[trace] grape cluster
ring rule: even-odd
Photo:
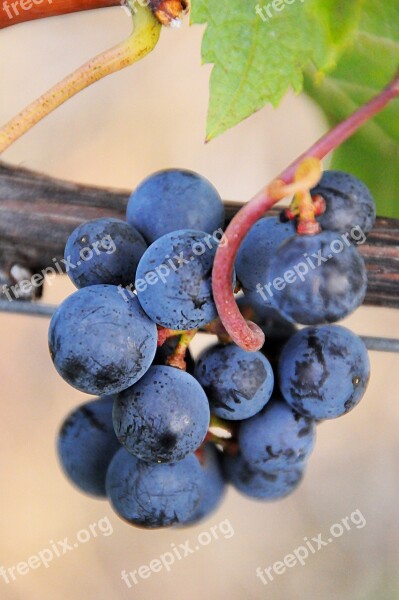
[[[237,256],[233,287],[238,283],[244,294],[236,300],[244,317],[256,322],[265,332],[266,342],[260,351],[249,353],[229,341],[219,322],[212,293],[212,268],[217,246],[223,242],[224,213],[221,198],[207,179],[189,171],[165,170],[148,177],[130,196],[126,221],[104,218],[81,224],[68,239],[64,259],[76,265],[69,275],[78,290],[63,302],[52,319],[49,334],[50,351],[56,369],[67,382],[84,393],[99,396],[74,410],[64,421],[58,436],[58,453],[65,473],[83,492],[108,498],[117,514],[132,525],[148,528],[195,524],[218,507],[229,483],[248,497],[272,501],[290,494],[300,484],[316,440],[316,426],[324,420],[344,415],[360,401],[367,386],[370,370],[367,351],[361,339],[344,327],[333,324],[362,304],[367,285],[364,263],[356,247],[373,225],[376,210],[370,193],[363,184],[348,174],[327,171],[312,195],[324,204],[324,213],[318,216],[322,231],[315,235],[297,235],[295,220],[277,217],[260,219],[248,233]],[[219,333],[219,342],[205,349],[195,360],[188,346],[196,330]],[[308,325],[299,331],[297,324]]]

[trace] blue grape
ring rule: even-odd
[[[209,405],[205,393],[197,381],[189,374],[176,368],[165,366],[152,366],[140,381],[117,396],[114,403],[113,416],[114,428],[119,441],[127,450],[140,459],[149,462],[177,462],[198,448],[204,439],[208,430],[210,418]]]
[[[340,232],[340,233],[349,232],[355,228],[360,228],[364,235],[369,233],[374,225],[376,217],[376,205],[369,189],[364,183],[354,176],[344,172],[331,170],[324,172],[322,178],[317,186],[310,191],[312,195],[319,195],[323,197],[326,203],[326,211],[317,218],[323,229]]]
[[[367,275],[364,261],[354,246],[348,245],[334,232],[325,231],[315,236],[297,236],[286,241],[278,249],[271,261],[269,272],[269,283],[266,287],[271,290],[273,305],[287,318],[301,324],[310,325],[335,322],[344,318],[362,304],[367,290]]]
[[[86,493],[101,497],[106,497],[105,484],[107,469],[114,455],[120,447],[113,428],[112,415],[113,397],[105,397],[87,402],[76,409],[66,418],[60,430],[57,443],[59,458],[65,473],[76,486]]]
[[[225,454],[223,457],[223,466],[226,479],[239,491],[245,495],[255,499],[270,501],[280,499],[292,493],[299,485],[303,477],[303,471],[297,467],[287,471],[268,472],[257,470],[244,459],[242,455],[232,456]]]
[[[52,359],[58,372],[69,384],[86,393],[95,395],[112,394],[127,388],[140,379],[149,368],[155,355],[157,343],[157,329],[141,308],[137,298],[133,297],[125,300],[119,295],[117,286],[98,285],[80,289],[69,297],[59,306],[50,323],[49,336],[49,347]]]
[[[217,313],[212,294],[212,267],[217,245],[217,241],[206,233],[198,231],[184,230],[168,234],[153,243],[144,254],[138,266],[136,281],[136,287],[139,300],[143,308],[150,318],[158,324],[174,330],[185,330],[198,328],[216,319]]]
[[[296,231],[293,221],[282,223],[278,217],[268,217],[258,220],[250,230],[244,239],[241,245],[235,262],[235,266],[237,277],[243,288],[245,294],[252,292],[255,299],[257,286],[267,280],[267,275],[271,259],[279,246],[287,239],[295,235]]]
[[[198,460],[194,455],[189,455],[177,463],[163,464],[154,464],[141,461],[122,448],[117,452],[112,461],[107,472],[106,485],[107,495],[116,513],[122,518],[134,525],[152,529],[170,526],[176,524],[183,524],[189,520],[199,504],[203,488],[203,479],[204,475]]]
[[[289,340],[281,355],[279,367],[279,378],[281,391],[285,399],[293,409],[310,418],[321,420],[335,418],[345,414],[355,407],[363,396],[369,380],[370,368],[367,350],[362,340],[352,332],[340,326],[324,326],[316,328],[311,327],[301,330]]]
[[[209,181],[200,175],[191,171],[180,169],[170,169],[157,172],[145,179],[131,195],[127,209],[127,221],[141,232],[147,241],[151,243],[166,234],[180,229],[192,229],[213,233],[224,225],[224,208],[223,203],[217,191]]]
[[[316,435],[316,429],[314,421],[296,412],[287,404],[280,400],[273,400],[258,414],[240,424],[238,437],[240,449],[244,459],[255,469],[269,472],[280,470],[290,470],[295,467],[302,469],[314,447]]]
[[[271,365],[264,355],[260,352],[247,352],[234,344],[225,345],[217,345],[205,350],[198,359],[195,369],[194,374],[206,393],[211,406],[211,410],[216,416],[229,420],[240,420],[249,418],[261,410],[269,400],[273,390],[274,382],[274,377]]]
[[[201,500],[194,513],[185,524],[195,524],[208,517],[215,511],[220,504],[225,494],[226,487],[221,464],[221,457],[214,445],[210,443],[206,443],[203,448],[201,465],[204,473],[204,478],[203,489],[201,495]]]
[[[133,284],[138,263],[147,248],[147,244],[140,233],[125,222],[114,218],[102,218],[83,223],[74,230],[68,239],[65,249],[65,260],[71,262],[74,268],[69,268],[68,274],[73,283],[79,288],[99,284],[107,284],[127,286]]]

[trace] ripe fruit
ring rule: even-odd
[[[289,239],[281,245],[271,260],[267,283],[269,287],[273,304],[286,318],[298,323],[309,325],[335,322],[344,318],[360,306],[364,299],[367,286],[367,275],[364,261],[354,246],[345,244],[334,232],[325,231],[315,236],[297,236]]]
[[[326,205],[326,209],[324,213],[317,218],[323,229],[342,233],[349,232],[354,228],[360,228],[365,235],[370,232],[374,225],[376,217],[376,209],[375,202],[370,191],[365,184],[353,175],[339,171],[332,171],[324,171],[322,178],[317,186],[311,190],[312,196],[319,195],[324,199]]]
[[[203,231],[212,234],[224,225],[224,208],[223,203],[217,191],[207,179],[198,174],[191,171],[180,169],[170,169],[157,172],[145,179],[133,192],[130,198],[127,209],[127,222],[138,229],[150,244],[164,235],[171,232],[184,229],[191,229]]]
[[[298,412],[310,418],[319,419],[328,419],[342,416],[356,406],[363,396],[369,380],[370,368],[367,350],[362,340],[346,328],[339,326],[324,326],[316,328],[311,327],[301,330],[290,339],[282,351],[279,366],[279,376],[280,388],[285,400]]]
[[[59,432],[57,444],[59,459],[66,474],[81,491],[101,497],[106,496],[105,484],[107,469],[114,455],[120,447],[112,425],[112,415],[113,397],[103,397],[83,404],[69,414],[63,423]]]
[[[262,352],[250,353],[246,352],[234,344],[230,344],[226,346],[217,345],[205,350],[200,356],[197,361],[194,374],[207,395],[213,414],[221,418],[229,420],[239,420],[246,419],[258,413],[269,400],[273,390],[274,382],[274,377],[271,365]]]
[[[79,290],[67,298],[59,307],[51,320],[49,332],[49,348],[55,366],[60,375],[71,385],[88,394],[113,394],[125,389],[140,379],[149,368],[155,355],[157,340],[156,325],[145,315],[136,297],[123,299],[116,286],[104,285],[95,285]]]
[[[188,454],[195,451],[202,443],[208,430],[210,417],[209,404],[203,389],[192,376],[178,369],[166,366],[152,366],[140,381],[117,396],[114,403],[113,420],[116,434],[121,444],[131,453],[141,460],[152,462],[175,462],[181,460]]]
[[[270,262],[278,247],[286,240],[296,234],[295,225],[292,221],[282,223],[278,217],[267,217],[259,220],[255,224],[250,230],[244,239],[237,255],[235,266],[237,277],[243,287],[245,294],[253,292],[256,299],[255,293],[258,284],[266,280]]]
[[[225,455],[223,463],[224,471],[227,480],[239,491],[245,495],[255,499],[271,501],[283,498],[294,491],[299,485],[303,477],[303,473],[301,469],[295,468],[291,470],[285,471],[268,472],[255,469],[240,455],[234,456]]]
[[[138,263],[148,246],[139,232],[125,222],[117,219],[109,218],[103,218],[83,223],[73,231],[67,241],[65,249],[65,260],[67,264],[72,263],[74,268],[68,268],[68,274],[73,283],[79,288],[99,284],[106,284],[127,286],[134,283],[135,275]]]
[[[182,230],[167,234],[153,243],[144,254],[137,268],[136,285],[137,292],[140,303],[147,314],[155,323],[174,330],[182,330],[195,329],[207,324],[216,318],[217,314],[212,294],[211,276],[214,257],[218,241],[204,232],[189,230]]]
[[[166,527],[177,524],[183,524],[190,519],[200,502],[203,488],[203,473],[198,459],[192,454],[177,463],[169,464],[152,464],[141,461],[122,448],[115,455],[108,470],[106,482],[107,495],[116,513],[122,518],[135,525],[150,528]]]
[[[238,436],[240,449],[245,460],[253,467],[261,471],[291,470],[294,466],[303,469],[314,447],[316,438],[316,430],[314,421],[297,413],[282,400],[272,400],[262,411],[251,418],[241,423]]]

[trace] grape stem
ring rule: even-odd
[[[160,347],[170,338],[175,337],[182,334],[179,330],[174,330],[157,325],[158,339],[157,345]]]
[[[186,355],[189,345],[195,336],[198,330],[195,329],[182,332],[178,343],[176,348],[172,354],[167,358],[166,363],[169,366],[177,368],[181,370],[186,371],[187,367],[186,360]]]
[[[186,355],[189,345],[194,338],[198,331],[197,329],[184,331],[174,330],[157,325],[157,329],[158,339],[157,343],[158,347],[163,346],[168,339],[172,338],[179,337],[177,345],[175,349],[166,360],[166,364],[184,371],[187,370]]]
[[[226,330],[234,342],[243,349],[249,351],[256,351],[263,346],[265,339],[264,333],[256,324],[245,321],[238,308],[231,287],[231,279],[235,259],[240,246],[246,234],[255,223],[261,217],[280,199],[279,194],[275,194],[276,185],[283,183],[289,185],[293,183],[296,171],[307,158],[315,158],[322,160],[325,156],[343,143],[364,124],[376,115],[392,100],[399,96],[399,74],[397,74],[390,84],[381,92],[349,117],[326,134],[283,171],[278,178],[255,195],[236,215],[230,223],[225,232],[226,243],[219,246],[216,253],[213,271],[213,293],[219,316]]]
[[[28,106],[6,124],[0,131],[0,154],[8,148],[25,133],[41,120],[74,95],[106,76],[116,72],[131,65],[145,56],[156,46],[160,35],[161,25],[150,9],[139,5],[132,14],[133,24],[133,32],[126,40],[90,60],[49,90],[39,98]]]

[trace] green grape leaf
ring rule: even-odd
[[[399,67],[399,3],[395,0],[386,0],[378,3],[378,11],[375,0],[368,0],[364,3],[358,31],[351,45],[340,58],[337,68],[325,76],[320,84],[318,74],[309,72],[306,78],[306,91],[323,109],[331,125],[343,120],[382,89],[392,78]],[[376,200],[378,214],[390,217],[399,217],[399,201],[397,197],[399,186],[399,99],[394,101],[383,111],[344,144],[334,153],[332,167],[350,172],[362,179],[370,188]]]
[[[334,67],[337,59],[350,42],[357,28],[362,0],[296,0],[289,2],[285,0],[274,0],[266,4],[253,0],[192,0],[191,23],[207,23],[203,39],[202,50],[203,62],[214,64],[210,85],[210,100],[207,127],[207,141],[235,125],[268,103],[277,106],[290,87],[298,94],[303,88],[303,69],[311,63],[315,65],[319,73]],[[339,18],[340,28],[335,24]]]

